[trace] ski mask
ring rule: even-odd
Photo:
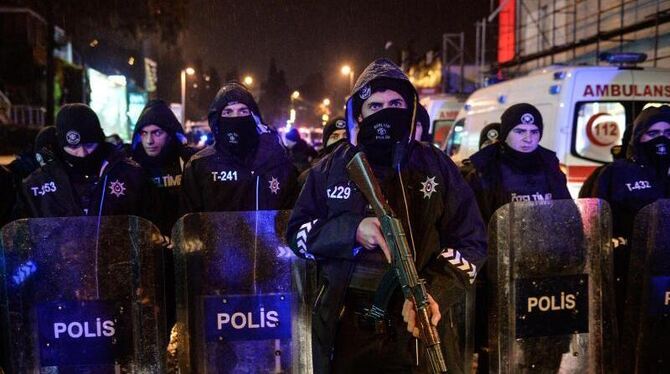
[[[410,112],[408,109],[394,108],[387,108],[374,113],[363,119],[359,126],[359,130],[357,138],[367,157],[372,164],[382,166],[392,166],[394,151],[399,144],[403,146],[409,141],[410,125]]]
[[[240,117],[219,117],[216,129],[215,136],[217,147],[228,149],[232,153],[238,156],[244,157],[254,149],[259,141],[259,136],[255,120],[252,115]]]
[[[656,168],[657,172],[663,175],[667,175],[670,164],[670,139],[664,136],[657,136],[657,137],[639,145],[646,159],[652,165]]]
[[[108,154],[105,144],[100,143],[93,152],[85,157],[79,157],[71,155],[64,151],[61,153],[63,160],[70,168],[71,173],[90,176],[99,174],[102,164]]]

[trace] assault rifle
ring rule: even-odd
[[[392,255],[392,266],[395,271],[405,298],[414,302],[419,322],[420,335],[426,347],[429,365],[433,373],[447,373],[446,362],[442,353],[440,339],[436,328],[430,322],[428,293],[427,293],[424,280],[419,278],[411,252],[401,221],[397,218],[387,202],[363,152],[358,152],[348,164],[347,169],[349,176],[358,187],[371,205],[381,225],[383,235]]]

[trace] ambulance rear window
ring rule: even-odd
[[[653,106],[667,105],[668,103],[654,102],[622,101],[620,102],[577,102],[575,109],[575,115],[573,132],[572,151],[576,156],[589,160],[599,162],[611,162],[613,158],[611,152],[613,146],[620,145],[626,125],[631,125],[634,119],[643,109]]]

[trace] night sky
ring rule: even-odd
[[[308,74],[319,71],[324,75],[327,85],[339,85],[343,91],[349,82],[338,72],[343,63],[351,63],[357,75],[373,58],[385,56],[397,59],[399,49],[406,48],[411,41],[414,49],[418,54],[439,46],[443,32],[466,32],[466,45],[474,49],[475,21],[489,14],[490,0],[360,1],[351,0],[231,1],[190,0],[188,25],[183,42],[184,58],[187,63],[201,57],[205,66],[215,66],[222,77],[235,66],[241,74],[252,74],[256,80],[265,78],[271,57],[275,57],[279,69],[285,70],[289,86],[294,87],[300,85]],[[385,51],[385,44],[390,40],[394,46]]]

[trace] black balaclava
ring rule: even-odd
[[[217,124],[217,129],[214,134],[216,141],[217,147],[228,149],[232,153],[243,158],[256,148],[259,141],[259,136],[255,120],[252,115],[241,117],[220,117]]]
[[[183,132],[182,126],[172,111],[167,103],[162,100],[152,100],[146,105],[137,121],[133,134],[132,153],[133,159],[140,163],[142,166],[159,167],[178,160],[182,145],[186,142],[186,138]],[[147,155],[142,144],[141,133],[142,129],[149,125],[153,125],[157,126],[167,133],[170,138],[157,156],[152,157]]]
[[[405,145],[409,140],[411,115],[408,109],[394,108],[386,108],[374,113],[363,119],[359,125],[358,142],[363,149],[372,164],[383,166],[392,166],[394,154],[398,144]]]
[[[238,157],[243,158],[252,153],[255,149],[259,141],[259,134],[258,127],[262,122],[262,118],[260,114],[258,106],[254,98],[245,86],[237,82],[228,82],[219,90],[210,107],[208,117],[210,127],[216,141],[215,147],[220,151],[229,151]],[[221,117],[221,113],[225,107],[234,103],[245,104],[253,115],[242,117]]]
[[[408,154],[409,144],[415,135],[415,119],[418,96],[414,87],[405,73],[393,62],[384,58],[380,58],[368,65],[361,73],[347,102],[345,113],[349,137],[357,128],[358,134],[355,143],[361,147],[372,164],[392,166],[402,161]],[[384,109],[363,119],[361,115],[363,104],[374,93],[388,90],[395,91],[404,99],[408,109],[389,108]],[[389,144],[395,142],[395,144],[385,147],[381,144]],[[389,129],[394,130],[384,134]],[[349,140],[354,142],[353,137]]]
[[[646,131],[653,125],[659,122],[666,122],[670,123],[670,106],[666,105],[656,107],[650,107],[642,111],[636,118],[633,125],[633,133],[630,141],[628,145],[627,154],[629,158],[634,158],[644,164],[647,164],[655,168],[660,175],[667,175],[670,164],[670,140],[662,135],[643,143],[639,141]]]
[[[66,164],[70,167],[72,172],[87,175],[93,175],[98,173],[104,160],[107,155],[107,149],[104,145],[104,135],[97,116],[89,106],[82,104],[67,104],[62,107],[57,116],[56,121],[56,129],[59,148],[59,152]],[[98,145],[94,152],[85,157],[77,157],[69,154],[62,148],[66,146],[77,146],[91,143],[97,143]]]

